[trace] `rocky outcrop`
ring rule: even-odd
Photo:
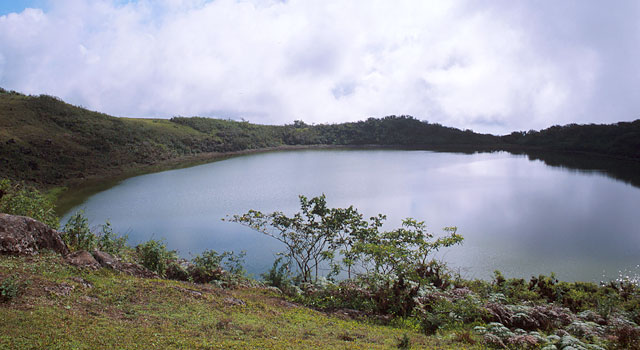
[[[99,269],[101,266],[91,254],[85,250],[81,250],[75,252],[68,255],[65,259],[69,264],[79,267],[92,269],[95,270]]]
[[[94,259],[103,267],[111,268],[116,269],[118,264],[118,261],[114,257],[107,253],[102,251],[93,251],[92,254]]]
[[[149,270],[143,266],[133,263],[119,262],[115,269],[119,271],[136,277],[147,278],[160,278],[159,275],[154,272]]]
[[[84,249],[70,254],[64,259],[70,264],[82,268],[86,268],[96,270],[102,267],[111,269],[125,273],[133,276],[145,278],[160,278],[157,274],[140,265],[133,263],[123,262],[107,253],[102,251],[94,251],[90,253]]]
[[[50,250],[65,255],[69,254],[69,250],[61,238],[59,233],[45,224],[31,218],[0,213],[0,254],[19,255],[36,255],[41,250]]]

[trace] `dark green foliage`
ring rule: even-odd
[[[192,261],[193,265],[189,268],[189,273],[193,281],[199,283],[208,283],[215,280],[219,280],[224,277],[226,272],[236,276],[244,276],[245,272],[243,265],[244,263],[244,257],[246,254],[244,251],[237,255],[233,252],[223,252],[222,254],[218,254],[215,250],[205,250],[199,255],[193,258]]]
[[[430,295],[421,299],[421,307],[416,309],[415,315],[420,321],[423,331],[428,334],[432,334],[445,327],[480,322],[488,318],[488,312],[483,306],[483,302],[477,297],[470,295],[460,298],[451,300],[435,295]]]
[[[283,261],[284,257],[280,256],[274,262],[272,266],[269,271],[261,275],[262,279],[267,285],[279,288],[282,291],[288,291],[292,283],[290,273],[290,262],[284,263]]]
[[[3,279],[0,283],[0,302],[8,302],[14,299],[19,296],[23,287],[23,284],[19,282],[18,278],[16,276],[12,276]]]
[[[127,258],[130,249],[127,245],[128,236],[118,236],[113,230],[109,221],[101,226],[101,232],[97,233],[92,232],[89,226],[88,220],[85,215],[84,211],[80,210],[73,214],[69,219],[65,225],[62,232],[61,237],[70,250],[88,250],[86,251],[98,250],[106,252],[116,257]]]
[[[189,265],[185,261],[179,260],[169,261],[164,277],[168,279],[182,281],[193,281],[193,278],[189,270]]]
[[[168,268],[171,263],[177,261],[177,256],[176,252],[167,250],[166,245],[162,240],[153,240],[153,239],[137,246],[136,249],[138,261],[145,267],[161,276],[165,276]]]
[[[15,215],[28,216],[44,223],[54,229],[58,229],[59,225],[59,219],[55,214],[54,205],[52,201],[36,189],[31,187],[11,182],[9,179],[0,179],[0,212]]]
[[[101,226],[101,231],[97,238],[97,246],[99,250],[106,252],[114,256],[122,257],[127,249],[127,245],[128,235],[118,236],[113,230],[109,221],[107,220],[105,224]]]
[[[92,233],[89,227],[88,220],[84,215],[84,211],[80,210],[73,214],[65,225],[62,232],[61,237],[71,251],[78,250],[84,250],[91,251],[97,248],[97,239],[96,235]]]
[[[502,140],[507,143],[517,145],[548,150],[597,153],[640,159],[640,119],[632,122],[623,122],[607,125],[597,125],[593,124],[585,125],[571,124],[563,126],[554,126],[540,131],[514,132],[509,135],[503,136]]]

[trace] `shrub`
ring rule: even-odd
[[[399,339],[397,346],[398,349],[410,349],[411,347],[410,342],[411,344],[410,339],[406,333],[405,333],[401,339]]]
[[[283,263],[284,256],[279,256],[274,262],[272,266],[269,271],[261,275],[264,281],[267,285],[276,287],[283,291],[283,292],[287,292],[290,288],[292,283],[290,273],[290,263]]]
[[[15,298],[20,294],[22,287],[18,280],[16,276],[12,276],[2,280],[0,283],[0,302],[8,302]]]
[[[233,252],[223,252],[221,255],[214,250],[205,250],[204,252],[192,259],[193,265],[191,267],[189,272],[194,282],[201,283],[208,283],[215,280],[220,280],[225,274],[225,270],[234,276],[244,276],[245,272],[243,265],[244,263],[244,257],[246,254],[244,251],[237,255]]]
[[[442,297],[423,298],[423,303],[422,308],[416,308],[416,316],[420,319],[423,331],[428,334],[433,334],[439,329],[449,326],[472,323],[477,321],[481,322],[488,317],[488,311],[484,308],[480,299],[472,295],[468,295],[462,298],[453,300]]]
[[[629,325],[625,325],[614,329],[614,333],[617,339],[617,345],[616,343],[618,349],[633,350],[640,350],[640,327],[634,327]]]
[[[139,244],[136,249],[139,261],[143,266],[163,277],[165,276],[170,263],[177,260],[177,256],[176,252],[167,250],[166,245],[160,240],[150,240],[142,244]]]
[[[7,179],[0,179],[0,212],[15,215],[27,216],[33,218],[46,224],[52,228],[58,229],[59,225],[59,219],[55,214],[55,207],[51,199],[40,193],[37,189],[18,184],[13,184]]]
[[[71,250],[85,250],[89,251],[94,250],[97,246],[97,237],[90,230],[88,220],[84,215],[84,211],[80,210],[73,214],[65,225],[61,237],[63,240]]]
[[[190,270],[190,274],[194,282],[199,283],[208,283],[214,280],[220,279],[223,275],[223,271],[220,265],[224,257],[223,255],[219,254],[214,250],[205,250],[199,255],[192,259],[193,265]]]
[[[119,236],[113,232],[110,222],[107,220],[105,224],[101,228],[101,232],[97,238],[97,245],[100,250],[108,253],[114,256],[122,257],[127,247],[128,235]]]

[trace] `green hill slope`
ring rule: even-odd
[[[409,117],[390,117],[353,123],[311,126],[300,122],[282,126],[259,125],[246,122],[206,118],[138,119],[114,117],[73,106],[51,96],[29,96],[1,90],[0,98],[0,176],[46,186],[66,184],[92,177],[106,177],[129,170],[173,160],[187,159],[215,152],[221,153],[297,145],[378,145],[418,147],[432,147],[458,145],[471,146],[492,144],[498,141],[496,137],[425,123]]]
[[[220,152],[280,145],[278,140],[267,138],[260,141],[249,132],[260,127],[249,125],[245,128],[237,122],[219,121],[221,126],[231,128],[233,137],[223,139],[212,133],[204,133],[185,125],[162,119],[134,119],[113,117],[70,105],[49,96],[35,97],[12,93],[1,93],[0,101],[0,176],[45,185],[56,185],[68,183],[72,180],[128,169],[207,152]]]
[[[77,184],[92,178],[99,179],[129,176],[143,171],[156,170],[188,162],[209,160],[214,157],[233,152],[291,146],[304,147],[314,145],[395,147],[468,152],[494,150],[547,152],[552,151],[575,152],[640,159],[640,120],[610,125],[581,125],[555,126],[541,131],[517,132],[501,137],[452,128],[421,121],[409,116],[389,116],[381,119],[371,118],[364,121],[335,124],[308,125],[299,120],[289,125],[262,125],[219,119],[196,117],[189,118],[151,119],[117,118],[71,105],[51,96],[29,96],[0,89],[0,177],[23,181],[45,187]]]

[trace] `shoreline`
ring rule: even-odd
[[[134,164],[126,168],[114,168],[106,169],[99,175],[90,175],[83,178],[70,179],[67,183],[52,187],[48,192],[55,196],[56,214],[60,216],[64,215],[72,208],[81,203],[92,195],[110,188],[127,179],[138,176],[172,170],[187,168],[210,163],[240,156],[255,154],[274,152],[304,150],[338,149],[351,150],[371,150],[378,149],[401,150],[418,150],[460,153],[492,152],[505,150],[499,149],[476,150],[464,145],[448,147],[409,147],[389,145],[331,145],[317,144],[315,145],[284,145],[273,147],[226,152],[210,152],[168,159],[152,164]]]
[[[591,153],[568,151],[554,151],[521,147],[514,147],[509,145],[481,147],[466,145],[417,145],[413,146],[393,145],[336,145],[316,144],[314,145],[284,145],[272,147],[225,152],[210,152],[167,159],[155,163],[147,164],[135,163],[125,168],[113,168],[103,169],[100,173],[87,176],[83,178],[74,178],[63,184],[49,188],[48,192],[55,202],[57,215],[62,216],[72,208],[80,204],[96,193],[109,189],[127,179],[138,176],[172,170],[187,168],[219,161],[240,156],[264,153],[303,150],[320,150],[324,149],[341,150],[419,150],[438,152],[471,154],[478,153],[507,152],[514,155],[524,155],[532,159],[540,159],[544,161],[544,157],[567,156],[588,158],[611,163],[625,163],[640,168],[640,163],[638,159]],[[640,179],[637,184],[623,176],[617,176],[615,169],[595,169],[562,162],[544,162],[549,166],[561,166],[581,170],[593,170],[602,171],[612,177],[625,182],[640,186]]]

